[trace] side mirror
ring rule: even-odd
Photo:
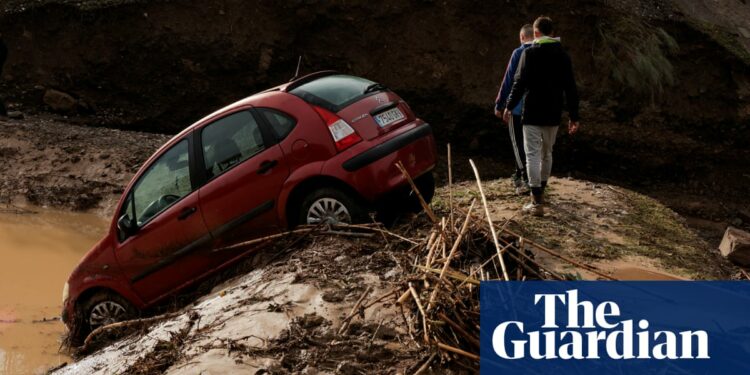
[[[118,219],[117,226],[121,234],[121,238],[123,239],[131,236],[137,232],[138,228],[135,222],[127,215],[123,215]]]

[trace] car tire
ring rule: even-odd
[[[132,304],[118,294],[107,291],[103,291],[95,294],[84,302],[80,307],[79,313],[80,313],[78,328],[73,340],[81,343],[92,331],[99,327],[118,322],[132,319],[137,316],[137,311]]]
[[[367,221],[367,211],[361,203],[354,197],[336,188],[320,188],[313,191],[303,199],[298,215],[298,223],[304,225],[316,225],[327,220],[331,223],[361,223]]]
[[[435,180],[432,172],[428,172],[415,180],[414,182],[421,194],[427,204],[431,202],[435,192],[436,186]],[[417,195],[410,189],[409,193],[407,206],[409,210],[415,213],[422,212],[423,208]]]

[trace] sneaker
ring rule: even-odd
[[[513,182],[515,189],[515,193],[518,195],[527,195],[530,191],[527,183],[521,179],[518,179],[513,181]]]
[[[525,213],[533,215],[533,216],[542,217],[544,216],[544,209],[542,205],[533,202],[527,203],[529,204],[524,205],[522,211]]]

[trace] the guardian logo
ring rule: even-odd
[[[645,319],[622,319],[620,307],[617,302],[607,301],[596,303],[586,300],[579,300],[579,293],[577,289],[571,289],[561,293],[541,293],[533,295],[533,306],[543,310],[543,324],[531,327],[522,321],[508,320],[495,325],[491,335],[491,343],[495,354],[504,360],[520,360],[524,359],[545,360],[645,360],[680,360],[711,359],[709,352],[709,334],[703,330],[684,330],[680,331],[658,330],[650,330],[650,322]]]

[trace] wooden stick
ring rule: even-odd
[[[410,282],[409,285],[409,289],[415,301],[422,316],[423,324],[424,337],[425,343],[429,343],[429,339],[427,321],[426,315],[421,303],[419,296],[414,288]]]
[[[501,250],[495,230],[494,225],[491,218],[488,206],[478,171],[472,159],[469,160],[469,161],[475,175],[477,183],[484,207],[489,226],[496,249],[501,266],[503,274],[505,281],[509,281],[506,266],[502,255]]]
[[[411,295],[410,291],[408,290],[405,292],[398,298],[397,303],[398,304],[404,304],[408,299]]]
[[[750,276],[743,268],[739,268],[741,273],[749,280],[750,280]]]
[[[458,348],[453,347],[449,345],[436,341],[437,346],[442,349],[461,355],[471,359],[475,361],[479,361],[480,357],[478,355],[467,352]]]
[[[421,374],[428,369],[431,362],[433,361],[437,354],[437,352],[433,352],[431,356],[425,362],[413,375],[417,375]]]
[[[444,264],[441,272],[439,277],[439,281],[443,280],[446,272],[450,265],[450,263],[455,254],[468,227],[473,209],[477,199],[473,199],[469,208],[468,213],[457,238],[456,239],[450,252]],[[438,282],[433,291],[430,297],[428,304],[427,310],[429,311],[433,304],[440,287],[441,282]]]
[[[457,271],[447,271],[444,276],[454,279],[463,283],[467,283],[475,285],[480,285],[480,281],[473,278]],[[417,266],[417,268],[430,272],[439,274],[443,271],[440,270],[421,266]]]
[[[450,319],[443,313],[439,313],[438,315],[441,319],[447,323],[462,336],[475,346],[476,348],[480,348],[480,341],[474,336],[470,334],[466,331],[458,324]]]
[[[447,145],[447,151],[448,173],[449,197],[449,222],[451,230],[454,230],[455,226],[454,218],[453,213],[453,190],[452,186],[453,182],[452,175],[452,165],[451,150],[451,146],[449,142]]]
[[[434,223],[438,223],[438,220],[436,216],[424,199],[421,193],[417,187],[409,174],[406,170],[400,160],[396,164],[397,167],[402,173],[417,196],[420,203],[430,219]]]
[[[360,297],[356,303],[352,308],[349,315],[356,314],[365,297],[370,293],[373,287],[369,286],[366,290]],[[348,329],[349,325],[349,321],[346,321],[341,327],[338,333],[340,335],[342,334]]]
[[[247,241],[224,247],[215,249],[214,248],[213,252],[218,252],[227,250],[231,250],[252,245],[263,242],[280,238],[293,234],[306,233],[311,232],[317,228],[302,228],[275,234]]]
[[[579,262],[564,256],[542,245],[528,239],[529,238],[524,238],[524,242],[540,250],[565,261],[580,268],[585,269],[603,278],[615,281],[618,280],[602,273],[592,266]],[[503,231],[515,237],[521,237],[520,235],[506,228]]]
[[[391,296],[397,292],[395,289],[379,297],[373,301],[361,307],[364,311],[365,310],[381,301],[386,298],[390,296]],[[346,317],[342,322],[347,322],[353,318],[358,315],[359,311],[355,311],[355,312]]]
[[[419,243],[416,241],[402,236],[387,230],[362,224],[336,224],[332,226],[334,227],[349,228],[353,228],[366,230],[371,231],[378,232],[394,237],[403,241],[411,243],[415,245]]]
[[[152,317],[148,318],[136,319],[118,322],[99,327],[93,331],[85,338],[83,346],[79,350],[79,352],[87,352],[88,347],[96,336],[98,336],[104,332],[120,328],[125,328],[134,326],[145,325],[179,316],[181,313],[175,312]]]

